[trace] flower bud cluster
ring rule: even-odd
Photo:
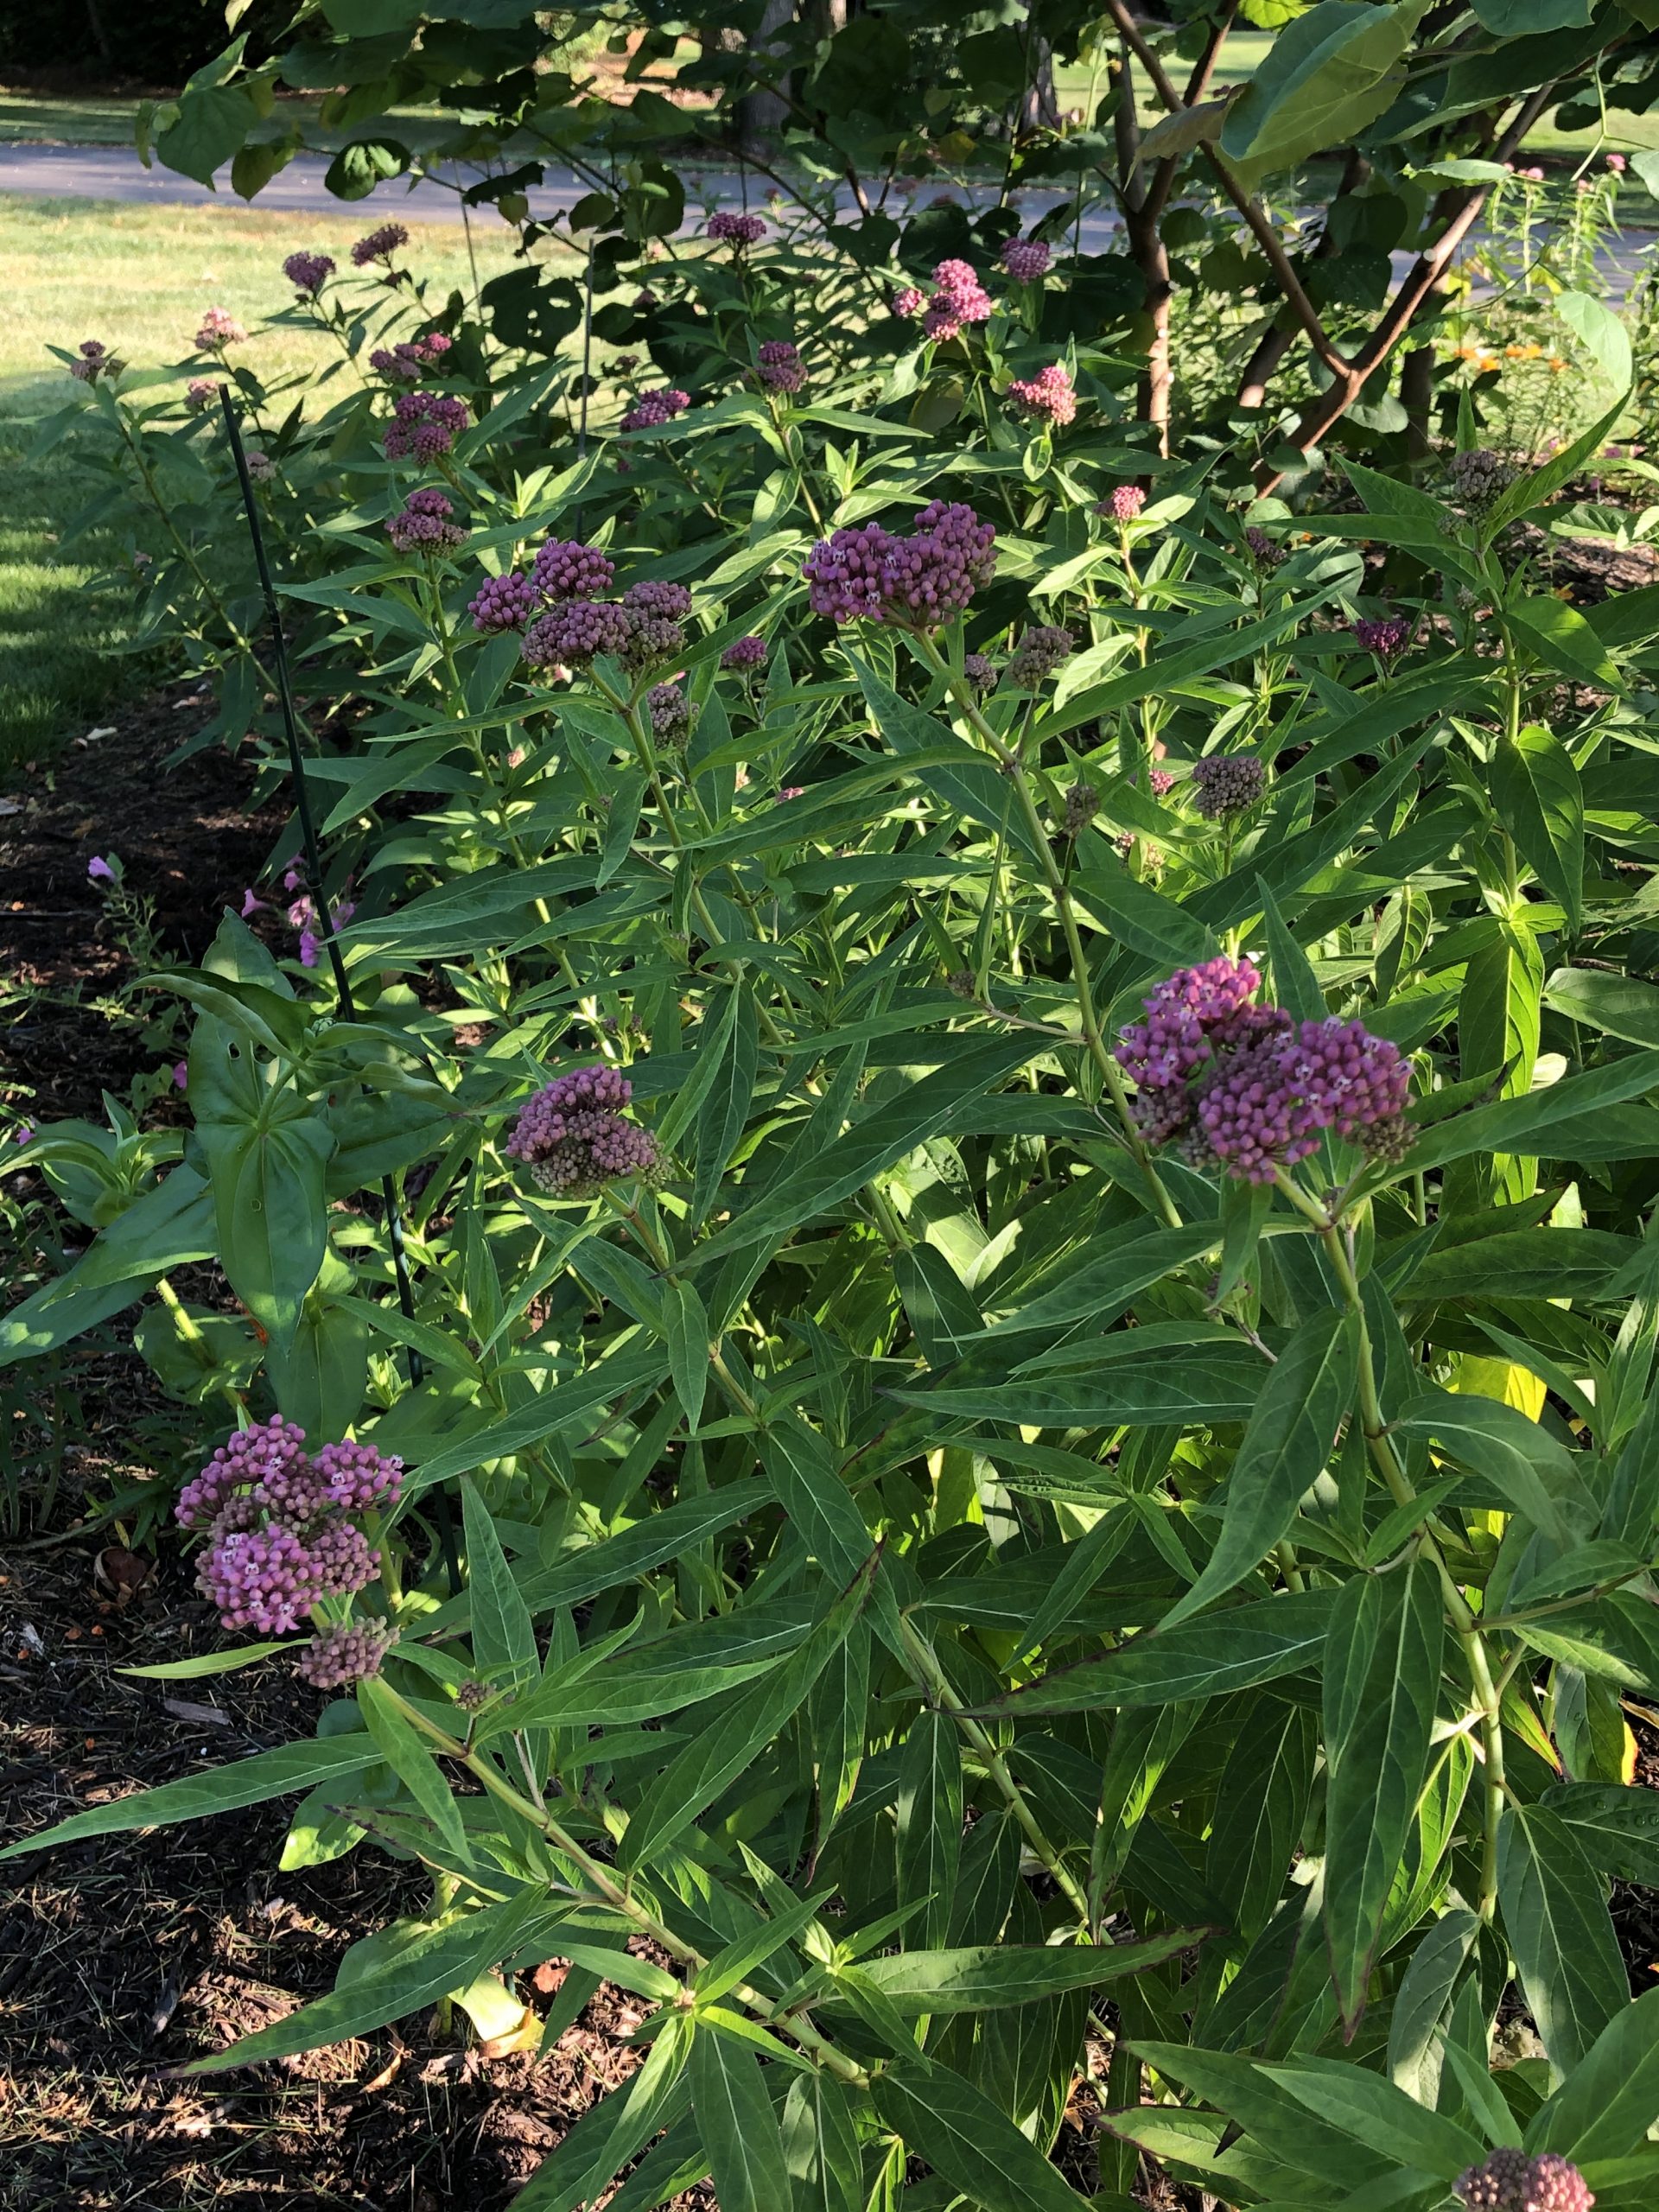
[[[402,511],[389,518],[385,528],[394,549],[401,553],[434,554],[453,550],[465,543],[466,531],[453,522],[454,506],[445,494],[435,488],[422,488],[410,493]]]
[[[1025,414],[1059,428],[1074,421],[1077,410],[1077,396],[1068,371],[1057,362],[1044,368],[1034,379],[1013,379],[1007,388],[1009,399]]]
[[[186,389],[185,404],[187,410],[193,414],[205,412],[215,404],[219,388],[217,378],[205,377],[188,379]]]
[[[1052,260],[1051,250],[1046,244],[1039,240],[1016,238],[1007,240],[1001,250],[1002,266],[1010,278],[1016,283],[1027,283],[1038,282],[1047,274]]]
[[[527,1164],[537,1185],[550,1195],[577,1198],[592,1196],[612,1178],[632,1173],[649,1179],[658,1171],[659,1157],[653,1134],[623,1117],[632,1095],[631,1083],[611,1065],[577,1068],[555,1079],[526,1102],[504,1147],[507,1154]]]
[[[683,390],[665,387],[642,392],[632,409],[622,416],[620,427],[624,432],[659,428],[690,407],[690,395]]]
[[[410,235],[405,226],[394,222],[379,226],[353,244],[351,251],[351,258],[354,267],[365,268],[377,262],[389,264],[392,254],[408,243]]]
[[[573,667],[584,665],[600,656],[620,657],[634,634],[635,624],[626,609],[614,602],[575,599],[555,606],[530,626],[524,635],[523,658],[532,667]]]
[[[360,1590],[378,1570],[378,1556],[349,1513],[395,1504],[402,1482],[402,1463],[365,1445],[338,1444],[308,1454],[302,1429],[274,1415],[270,1422],[232,1433],[181,1493],[175,1513],[184,1527],[206,1529],[208,1540],[198,1572],[198,1587],[216,1605],[226,1629],[253,1629],[269,1636],[291,1632],[318,1599]]]
[[[343,1688],[378,1674],[388,1649],[399,1640],[397,1629],[382,1621],[334,1624],[315,1635],[296,1662],[296,1671],[304,1681],[319,1690]]]
[[[842,529],[816,545],[804,567],[811,611],[839,623],[861,618],[922,630],[931,629],[969,606],[976,590],[989,584],[995,570],[995,532],[970,506],[933,501],[920,512],[914,533],[902,537],[876,523]]]
[[[1134,1109],[1137,1124],[1154,1144],[1179,1139],[1194,1163],[1218,1167],[1236,1179],[1263,1184],[1317,1148],[1322,1131],[1332,1130],[1376,1156],[1398,1159],[1414,1134],[1402,1118],[1409,1091],[1409,1067],[1393,1044],[1336,1016],[1295,1024],[1282,1008],[1254,1003],[1262,980],[1252,963],[1222,957],[1172,976],[1143,1001],[1147,1019],[1122,1030],[1115,1057],[1137,1086]]]
[[[1260,798],[1265,787],[1265,770],[1258,757],[1249,754],[1209,754],[1194,762],[1192,775],[1196,810],[1205,819],[1220,822],[1241,816]]]
[[[756,633],[750,633],[736,639],[721,652],[720,665],[722,669],[747,671],[764,666],[768,657],[765,638]]]
[[[328,279],[335,271],[336,264],[332,257],[325,254],[298,251],[285,257],[283,266],[284,275],[302,298],[314,299],[319,295]]]
[[[993,302],[971,265],[959,259],[947,257],[936,267],[933,276],[934,289],[924,317],[924,334],[931,340],[939,343],[959,336],[965,327],[986,322],[993,311]]]
[[[1361,647],[1387,662],[1395,658],[1410,642],[1414,627],[1411,619],[1404,616],[1395,615],[1378,619],[1357,618],[1349,625],[1351,632]]]
[[[683,690],[677,684],[664,682],[653,687],[646,695],[645,705],[655,736],[671,746],[683,742],[690,729],[691,720],[690,704]]]
[[[1007,666],[1007,681],[1021,689],[1036,689],[1068,658],[1075,648],[1076,639],[1070,631],[1052,625],[1030,628],[1023,633]]]
[[[127,365],[111,353],[101,341],[88,340],[80,343],[78,349],[79,358],[69,365],[69,372],[75,379],[89,385],[96,384],[102,378],[118,376]]]
[[[758,353],[758,375],[762,385],[767,389],[788,394],[798,392],[805,383],[806,371],[797,347],[789,341],[770,340],[760,344]]]
[[[229,346],[246,341],[249,334],[245,327],[226,310],[215,306],[206,310],[194,338],[195,347],[200,351],[222,352]]]
[[[1108,499],[1096,504],[1093,512],[1100,518],[1122,524],[1137,518],[1145,507],[1147,494],[1140,486],[1127,484],[1116,486]]]
[[[766,225],[759,216],[721,210],[712,215],[707,223],[705,234],[711,242],[729,244],[740,251],[760,242],[766,234]]]
[[[1288,556],[1287,551],[1265,531],[1253,525],[1246,528],[1245,537],[1247,547],[1258,570],[1270,571],[1281,566]]]
[[[398,341],[391,348],[377,348],[370,354],[370,366],[392,382],[410,385],[417,385],[424,370],[435,365],[452,348],[454,340],[442,331],[434,330],[416,340]]]
[[[1522,2149],[1501,2147],[1493,2151],[1481,2164],[1466,2170],[1453,2187],[1469,2212],[1588,2212],[1596,2201],[1579,2169],[1558,2152],[1529,2157]]]
[[[410,456],[424,464],[449,451],[457,437],[470,425],[470,413],[465,403],[454,396],[423,391],[401,393],[393,404],[394,418],[385,435],[384,450],[389,460]]]

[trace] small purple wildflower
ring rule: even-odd
[[[771,340],[761,343],[758,353],[758,375],[762,385],[767,389],[787,394],[795,393],[802,388],[806,379],[806,371],[797,347],[789,341]]]
[[[170,1071],[173,1086],[181,1092],[188,1092],[188,1061],[181,1060],[174,1065]]]
[[[410,492],[403,509],[388,518],[385,528],[394,549],[400,553],[435,554],[454,550],[465,543],[466,531],[452,521],[454,511],[452,502],[441,491],[428,487]]]
[[[348,1440],[326,1445],[314,1455],[314,1464],[328,1502],[343,1510],[381,1510],[397,1499],[404,1465],[400,1457],[383,1454],[372,1445]]]
[[[721,652],[720,666],[723,669],[747,671],[764,665],[767,658],[767,648],[765,638],[754,632],[737,639]]]
[[[283,273],[302,298],[314,299],[319,295],[328,279],[335,271],[336,264],[333,258],[325,254],[298,251],[287,257],[283,264]]]
[[[988,321],[994,304],[971,265],[959,259],[949,258],[938,264],[933,276],[934,289],[924,319],[925,335],[938,343],[959,336],[964,327]]]
[[[1047,274],[1052,260],[1051,250],[1046,244],[1039,240],[1016,238],[1007,240],[1001,250],[1002,266],[1010,278],[1016,283],[1027,283],[1038,282]]]
[[[1564,2157],[1554,2152],[1530,2158],[1522,2150],[1500,2146],[1479,2165],[1466,2170],[1453,2187],[1469,2212],[1589,2212],[1596,2201],[1580,2170]]]
[[[407,385],[417,385],[424,370],[435,366],[453,346],[454,340],[444,332],[434,330],[416,340],[398,341],[391,348],[376,348],[370,355],[370,366],[392,382]]]
[[[543,604],[542,597],[528,577],[515,569],[499,576],[486,575],[468,609],[475,631],[496,632],[521,629],[532,620]]]
[[[901,537],[876,523],[840,530],[815,546],[804,568],[811,610],[838,623],[861,618],[922,630],[931,629],[969,606],[976,590],[989,584],[995,570],[995,533],[969,506],[934,500],[919,512],[915,532]]]
[[[1396,615],[1377,619],[1357,618],[1347,626],[1360,646],[1385,662],[1392,661],[1410,642],[1414,626],[1408,617]]]
[[[1007,681],[1020,689],[1034,690],[1048,678],[1072,652],[1077,643],[1072,632],[1056,626],[1041,626],[1024,632],[1007,666]]]
[[[124,362],[114,356],[101,341],[90,340],[81,342],[78,349],[79,358],[69,364],[69,372],[75,379],[89,385],[96,384],[102,378],[118,376],[125,366]]]
[[[96,881],[118,881],[117,871],[109,860],[95,855],[88,862],[87,872],[88,879]]]
[[[1260,759],[1251,754],[1210,754],[1194,762],[1191,778],[1195,789],[1194,806],[1201,817],[1210,821],[1223,821],[1242,815],[1261,798],[1265,785],[1265,771]]]
[[[386,1653],[398,1641],[398,1630],[383,1621],[368,1621],[332,1625],[315,1635],[295,1662],[297,1675],[310,1686],[322,1691],[346,1688],[378,1674]]]
[[[628,645],[635,626],[625,608],[613,602],[575,598],[552,607],[532,624],[525,633],[523,657],[531,667],[580,666],[601,655],[620,656]]]
[[[740,251],[757,243],[766,237],[766,225],[759,216],[721,211],[711,216],[707,223],[705,234],[711,242],[730,244]]]
[[[900,289],[891,300],[891,312],[896,319],[912,320],[921,315],[927,307],[927,296],[915,286],[906,286]]]
[[[384,450],[389,460],[411,456],[422,463],[429,462],[450,450],[456,438],[469,426],[471,416],[466,403],[452,396],[423,391],[400,394],[393,404],[394,418],[385,434]]]
[[[647,693],[645,702],[654,735],[672,747],[683,741],[691,722],[691,707],[684,691],[678,684],[665,683],[655,686]]]
[[[379,226],[356,242],[351,249],[351,258],[355,268],[365,268],[377,262],[389,264],[391,255],[408,243],[410,235],[405,226],[394,222]]]
[[[542,600],[550,604],[561,601],[596,599],[610,589],[614,575],[614,564],[603,551],[578,541],[548,540],[539,548],[531,564],[531,582]]]
[[[629,1174],[653,1177],[660,1163],[652,1133],[622,1117],[632,1095],[631,1083],[611,1065],[577,1068],[555,1079],[525,1103],[503,1147],[509,1156],[525,1162],[539,1188],[551,1196],[589,1197],[613,1177]]]
[[[1024,413],[1057,427],[1065,427],[1075,419],[1077,410],[1077,395],[1069,373],[1063,365],[1056,363],[1046,366],[1034,379],[1014,379],[1007,387],[1008,397]]]
[[[639,396],[633,407],[622,416],[620,427],[624,432],[659,428],[690,407],[690,396],[682,389],[666,387],[644,392]]]

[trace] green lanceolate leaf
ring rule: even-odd
[[[656,2133],[673,2125],[688,2108],[691,2096],[683,2078],[691,2037],[688,2020],[671,2019],[652,2044],[640,2069],[625,2084],[592,2107],[537,2169],[518,2196],[521,2212],[577,2212],[604,2195],[616,2175]]]
[[[1324,1916],[1338,2001],[1351,2033],[1363,2010],[1386,1908],[1413,1826],[1427,1772],[1439,1690],[1444,1615],[1438,1576],[1425,1561],[1388,1574],[1352,1579],[1338,1594],[1324,1665],[1325,1738],[1327,1769]]]
[[[723,2212],[776,2212],[790,2202],[791,2184],[779,2122],[764,2081],[759,2054],[747,2044],[700,2018],[693,2033],[689,2070],[694,2112]]]
[[[376,1677],[358,1683],[358,1702],[378,1752],[399,1778],[461,1868],[472,1866],[473,1855],[457,1802],[425,1741],[408,1719],[385,1685]]]
[[[1659,1990],[1652,1989],[1614,2014],[1554,2095],[1540,2108],[1526,2130],[1525,2148],[1533,2154],[1553,2151],[1578,2164],[1630,2156],[1646,2141],[1659,2095]]]
[[[471,1593],[474,1656],[480,1678],[521,1694],[539,1675],[539,1657],[532,1620],[519,1586],[512,1576],[493,1521],[472,1483],[462,1483],[463,1517]]]
[[[1185,1929],[1164,1933],[1141,1941],[1097,1947],[991,1945],[951,1949],[915,1949],[861,1961],[861,1974],[903,2012],[916,2015],[976,2013],[986,2009],[1028,2004],[1071,1990],[1090,1989],[1157,1967],[1200,1940],[1204,1930]]]
[[[1591,1862],[1566,1825],[1541,1806],[1504,1810],[1499,1840],[1499,1896],[1503,1923],[1534,2020],[1553,2064],[1566,2073],[1579,2064],[1611,2021],[1622,2013],[1629,2001],[1629,1984],[1599,1882]]]
[[[1566,907],[1570,926],[1576,933],[1580,916],[1585,854],[1585,808],[1581,781],[1569,751],[1545,725],[1535,723],[1524,726],[1513,739],[1501,739],[1492,759],[1491,795],[1500,820],[1541,882]]]
[[[685,1414],[688,1434],[696,1435],[701,1419],[711,1363],[710,1348],[712,1335],[706,1310],[694,1286],[683,1279],[675,1279],[664,1287],[663,1309],[674,1389]]]
[[[1311,1591],[1227,1609],[1201,1620],[1138,1636],[1104,1657],[1052,1671],[1029,1686],[1011,1693],[998,1707],[1020,1715],[1086,1711],[1096,1707],[1136,1707],[1221,1695],[1281,1678],[1319,1663],[1332,1615],[1332,1592]]]
[[[780,2117],[785,2157],[790,2183],[789,2212],[864,2212],[865,2200],[861,2163],[851,2094],[828,2070],[821,2067],[791,2081]]]
[[[963,1777],[959,1738],[956,1724],[942,1712],[925,1707],[911,1730],[904,1748],[896,1811],[898,1897],[899,1906],[921,1908],[906,1925],[906,1936],[925,1948],[939,1945],[948,1928],[956,1886],[963,1829]]]
[[[988,2212],[1073,2212],[1081,2200],[1026,2136],[957,2073],[918,2056],[893,2058],[877,2075],[871,2092],[879,2116],[913,2155],[921,2158],[949,2186]]]
[[[1214,1552],[1198,1580],[1167,1616],[1171,1627],[1236,1586],[1282,1539],[1294,1518],[1299,1501],[1322,1472],[1353,1395],[1357,1373],[1357,1332],[1352,1316],[1344,1310],[1329,1309],[1311,1316],[1285,1348],[1260,1394],[1227,1483],[1222,1529]]]

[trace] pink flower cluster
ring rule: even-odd
[[[435,554],[454,550],[466,542],[466,531],[453,522],[454,505],[445,494],[434,488],[417,489],[410,494],[404,508],[387,520],[386,531],[394,549],[400,553]]]
[[[194,338],[194,345],[199,351],[221,352],[232,345],[245,341],[249,334],[245,327],[226,310],[215,306],[206,310]]]
[[[89,340],[80,343],[78,349],[79,358],[69,365],[69,372],[73,378],[88,385],[95,384],[103,377],[118,375],[126,365],[100,341]]]
[[[184,402],[188,410],[192,413],[203,413],[215,404],[219,386],[214,378],[197,378],[188,380]]]
[[[917,515],[917,530],[908,537],[896,535],[877,523],[841,529],[815,546],[804,568],[811,610],[838,623],[861,618],[922,630],[931,629],[969,606],[976,590],[991,583],[995,566],[995,531],[967,505],[935,500]]]
[[[798,392],[805,383],[806,372],[797,347],[789,341],[770,340],[760,344],[758,354],[758,373],[761,384],[768,389],[785,393]]]
[[[1013,379],[1008,387],[1008,397],[1026,414],[1059,428],[1073,422],[1077,413],[1077,397],[1068,370],[1057,362],[1044,368],[1034,379]]]
[[[1094,511],[1100,518],[1123,524],[1137,518],[1145,507],[1147,495],[1143,488],[1134,485],[1120,485],[1114,489],[1109,499],[1097,504]]]
[[[676,746],[683,741],[690,729],[691,719],[690,704],[684,691],[677,683],[665,683],[653,686],[646,695],[645,703],[654,735],[668,744]]]
[[[620,657],[632,637],[635,624],[626,609],[614,602],[575,599],[557,604],[533,622],[525,632],[522,657],[531,667],[567,668],[582,665],[601,656]]]
[[[298,251],[287,257],[283,264],[283,273],[302,298],[315,299],[330,276],[335,272],[336,264],[332,257],[325,254]]]
[[[1195,761],[1192,772],[1196,810],[1205,819],[1220,822],[1243,814],[1261,798],[1265,785],[1265,771],[1260,760],[1253,754],[1210,754]]]
[[[606,553],[582,542],[546,540],[537,550],[531,567],[531,582],[537,597],[545,603],[596,597],[608,590],[614,577],[614,564]]]
[[[721,211],[709,217],[705,234],[711,242],[728,244],[741,251],[760,241],[766,234],[766,225],[759,216]]]
[[[232,1433],[181,1495],[175,1513],[182,1526],[205,1529],[208,1541],[198,1573],[198,1586],[216,1605],[226,1629],[254,1629],[268,1636],[289,1633],[319,1599],[362,1589],[378,1569],[378,1556],[349,1514],[391,1506],[399,1496],[403,1464],[365,1445],[344,1443],[307,1452],[303,1429],[275,1415],[270,1422]]]
[[[691,397],[683,390],[667,387],[644,392],[621,419],[620,428],[625,431],[660,428],[690,407]]]
[[[1002,265],[1008,276],[1016,283],[1026,283],[1037,282],[1046,276],[1051,265],[1052,257],[1050,247],[1043,241],[1016,238],[1007,240],[1001,251]]]
[[[724,670],[750,670],[765,665],[767,657],[766,639],[759,634],[751,633],[737,639],[721,652],[720,665]]]
[[[652,1177],[660,1164],[652,1133],[623,1118],[632,1095],[632,1084],[612,1065],[595,1065],[575,1069],[555,1079],[525,1103],[504,1147],[508,1155],[526,1163],[537,1186],[551,1196],[590,1197],[612,1178],[630,1173]]]
[[[895,317],[904,320],[912,320],[923,314],[927,305],[927,296],[913,285],[901,288],[891,302],[891,309]]]
[[[931,340],[939,343],[957,337],[966,327],[988,321],[994,304],[971,266],[960,259],[948,258],[937,265],[933,276],[934,289],[924,318],[924,334]]]
[[[391,381],[410,386],[418,383],[423,371],[435,365],[453,348],[454,340],[442,331],[433,330],[415,340],[398,341],[391,348],[376,348],[370,355],[371,367]]]
[[[1135,1120],[1151,1142],[1162,1143],[1179,1138],[1195,1163],[1217,1165],[1235,1178],[1263,1184],[1317,1148],[1321,1131],[1332,1129],[1377,1156],[1400,1158],[1414,1134],[1402,1118],[1409,1091],[1409,1068],[1393,1044],[1336,1016],[1295,1025],[1282,1008],[1254,1003],[1262,980],[1252,963],[1221,957],[1170,976],[1144,1001],[1147,1020],[1122,1030],[1115,1057],[1136,1084]]]
[[[384,449],[388,459],[410,457],[425,464],[450,451],[456,438],[470,425],[470,413],[464,401],[451,396],[423,391],[400,394],[393,404],[394,418],[385,435]]]
[[[486,575],[468,609],[475,631],[494,633],[523,628],[535,616],[543,601],[531,580],[516,570],[499,575]]]
[[[1395,659],[1410,642],[1414,627],[1411,619],[1404,616],[1395,615],[1377,619],[1358,618],[1349,625],[1351,633],[1360,646],[1386,662]]]
[[[355,267],[365,268],[377,262],[389,264],[392,254],[408,243],[410,234],[405,226],[397,223],[389,223],[377,228],[356,242],[351,249],[351,259]]]
[[[1597,2201],[1579,2169],[1558,2152],[1529,2157],[1521,2149],[1501,2147],[1493,2151],[1481,2164],[1466,2170],[1453,2187],[1469,2212],[1588,2212]]]
[[[305,1681],[320,1690],[343,1688],[378,1674],[388,1649],[398,1641],[398,1630],[380,1620],[330,1625],[315,1635],[296,1662],[296,1670]]]

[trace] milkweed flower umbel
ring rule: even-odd
[[[1060,364],[1049,364],[1033,379],[1013,379],[1008,387],[1008,397],[1023,413],[1058,428],[1074,421],[1077,410],[1077,396],[1068,371]]]
[[[249,334],[245,327],[226,310],[215,306],[206,309],[194,341],[198,350],[221,353],[231,345],[245,342]]]
[[[75,379],[89,385],[96,384],[102,378],[118,376],[125,366],[125,363],[111,353],[100,340],[88,340],[80,343],[78,348],[79,358],[69,364],[69,372]]]
[[[503,1147],[509,1156],[528,1164],[533,1179],[548,1195],[576,1198],[592,1196],[607,1182],[623,1174],[653,1175],[658,1168],[658,1143],[650,1131],[623,1117],[632,1096],[632,1084],[614,1066],[599,1065],[574,1069],[543,1088],[524,1104]]]
[[[532,667],[576,667],[601,656],[619,657],[628,645],[635,626],[625,609],[613,602],[576,599],[555,606],[530,626],[524,638],[523,658]]]
[[[378,262],[389,265],[392,255],[408,243],[410,234],[404,226],[393,222],[378,227],[353,244],[350,252],[353,266],[362,269]]]
[[[1076,639],[1070,631],[1053,626],[1042,626],[1025,631],[1007,664],[1007,675],[1009,682],[1023,689],[1035,689],[1058,668],[1075,649]]]
[[[393,404],[393,420],[385,434],[384,450],[388,459],[410,457],[425,464],[450,451],[456,439],[471,423],[467,404],[454,396],[424,391],[401,393]]]
[[[766,233],[766,225],[759,216],[721,210],[710,217],[704,233],[711,242],[728,244],[740,251],[762,240]]]
[[[624,431],[660,428],[690,406],[690,395],[678,388],[661,388],[641,393],[634,405],[622,416],[620,427]]]
[[[964,328],[989,320],[994,303],[970,264],[957,258],[948,258],[938,264],[933,276],[934,290],[924,317],[925,335],[938,343],[959,336]]]
[[[811,610],[838,623],[861,618],[920,630],[930,630],[967,607],[977,589],[989,585],[995,568],[995,532],[968,505],[934,500],[919,512],[914,533],[900,537],[876,523],[841,529],[815,546],[804,568]]]
[[[764,665],[768,656],[765,638],[758,634],[750,634],[737,639],[722,652],[720,664],[722,669],[747,671]]]
[[[665,683],[653,687],[646,695],[646,707],[654,735],[667,744],[677,745],[683,740],[690,728],[691,718],[690,704],[683,690],[677,684]]]
[[[1265,771],[1260,760],[1252,754],[1209,754],[1195,761],[1192,772],[1195,807],[1202,817],[1213,821],[1224,821],[1243,814],[1260,798],[1265,786]]]
[[[901,320],[913,320],[923,314],[927,305],[927,296],[915,286],[906,286],[900,289],[894,296],[891,302],[891,311],[895,317]]]
[[[1559,2153],[1547,2153],[1530,2158],[1520,2149],[1503,2147],[1494,2150],[1481,2164],[1466,2170],[1453,2187],[1468,2212],[1589,2212],[1596,2200],[1578,2168]]]
[[[185,404],[188,410],[193,413],[205,412],[214,404],[219,387],[216,379],[210,378],[195,378],[188,380],[186,389]]]
[[[512,571],[499,576],[486,575],[467,608],[475,631],[495,633],[521,629],[535,616],[544,602],[531,581],[518,571]]]
[[[344,1688],[378,1674],[387,1651],[397,1642],[398,1630],[381,1620],[331,1625],[315,1636],[296,1662],[296,1672],[307,1682],[319,1690]]]
[[[794,393],[802,388],[805,381],[806,371],[797,347],[790,341],[769,340],[760,346],[758,355],[758,375],[762,385],[767,389],[785,393]]]
[[[1097,504],[1094,510],[1097,516],[1122,524],[1137,518],[1146,505],[1146,492],[1136,485],[1121,485],[1114,488],[1109,499]]]
[[[547,602],[596,598],[609,590],[614,577],[614,564],[602,550],[578,541],[548,540],[537,550],[531,565],[531,581],[539,597]]]
[[[435,329],[415,340],[397,341],[391,348],[377,348],[370,354],[370,365],[391,382],[411,385],[418,384],[424,370],[436,365],[451,349],[454,342],[447,334]]]
[[[389,518],[385,528],[395,550],[401,553],[435,554],[455,550],[466,542],[466,531],[453,522],[454,509],[450,500],[436,488],[422,488],[410,493],[403,510]]]
[[[302,299],[315,299],[321,292],[328,279],[335,271],[336,263],[326,254],[299,251],[288,256],[283,264],[283,273]]]
[[[1015,283],[1027,283],[1037,282],[1046,276],[1051,265],[1052,257],[1050,247],[1040,240],[1017,238],[1007,239],[1001,249],[1001,259],[1004,270]]]
[[[1396,658],[1410,642],[1414,627],[1412,621],[1405,616],[1396,615],[1376,619],[1358,618],[1349,625],[1351,632],[1360,645],[1387,663]]]

